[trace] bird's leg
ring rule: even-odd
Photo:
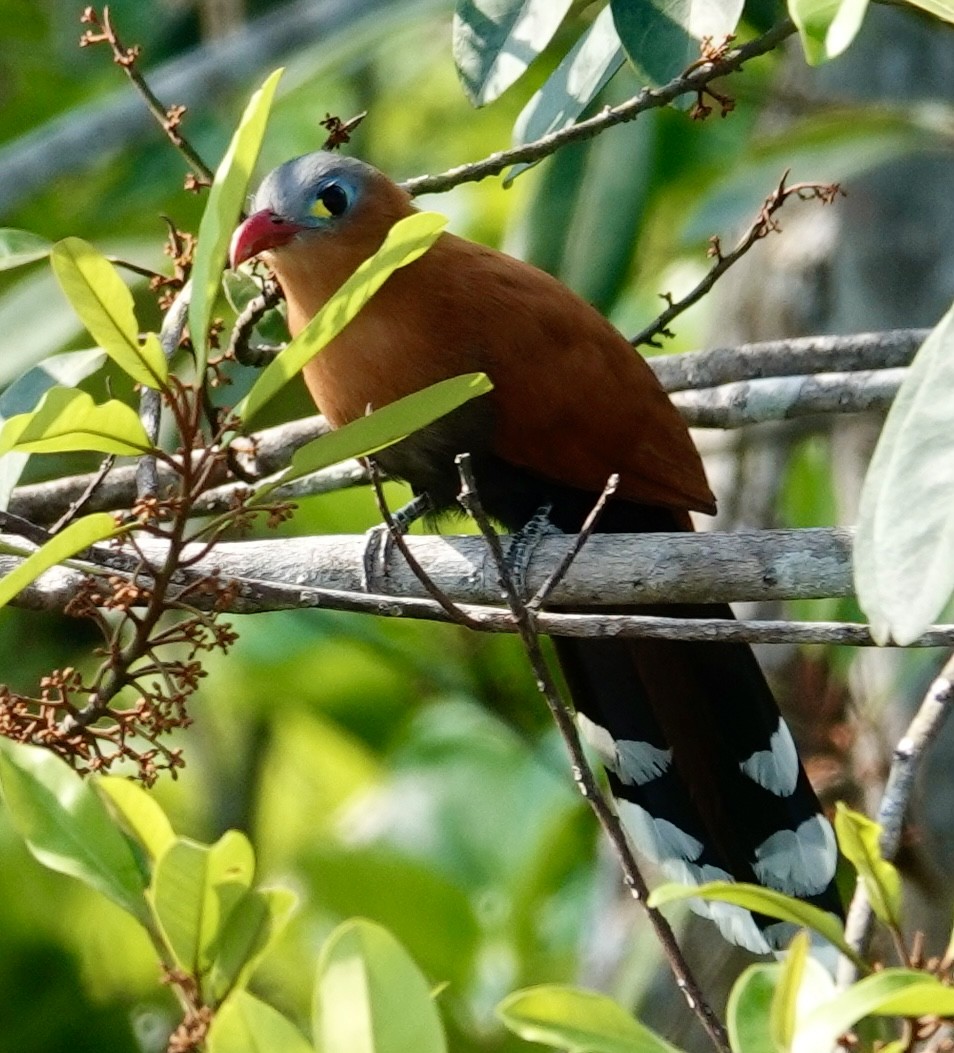
[[[365,592],[373,592],[372,584],[378,576],[386,577],[393,553],[395,535],[405,535],[412,524],[432,510],[430,500],[426,494],[421,494],[391,513],[382,503],[381,507],[386,521],[367,530],[363,560],[362,587]]]
[[[519,596],[528,597],[527,582],[527,575],[532,554],[542,537],[564,533],[549,519],[553,504],[547,503],[539,508],[527,523],[512,535],[506,554],[506,567]]]

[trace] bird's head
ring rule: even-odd
[[[363,251],[365,242],[380,243],[394,222],[413,211],[409,195],[371,166],[359,160],[326,151],[320,151],[293,159],[276,168],[265,178],[252,198],[249,217],[235,230],[230,247],[230,264],[233,268],[263,252],[273,254],[272,261],[289,252],[318,251],[332,239],[346,242]]]

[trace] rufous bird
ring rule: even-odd
[[[576,533],[613,472],[620,482],[596,529],[612,533],[692,530],[690,511],[714,513],[715,501],[687,428],[645,361],[607,319],[550,275],[499,252],[445,232],[421,258],[394,273],[342,333],[304,368],[304,379],[318,407],[335,428],[445,378],[482,370],[494,389],[374,457],[386,474],[406,481],[434,512],[455,509],[460,484],[454,456],[470,453],[482,506],[503,526],[516,533],[545,505],[554,527]],[[840,914],[834,883],[836,841],[797,756],[795,746],[752,651],[746,644],[629,639],[560,639],[554,642],[583,735],[602,761],[623,824],[634,845],[675,880],[693,883],[722,879],[760,883]],[[415,211],[410,195],[377,170],[356,159],[321,151],[289,161],[268,174],[254,196],[251,213],[232,238],[232,267],[261,254],[273,269],[286,297],[290,332],[299,332],[355,269],[378,249],[392,225]],[[791,928],[731,906],[694,900],[697,911],[713,918],[728,939],[762,953],[786,940]],[[676,616],[733,617],[728,605],[679,605],[651,611]]]

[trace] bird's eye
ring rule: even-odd
[[[311,210],[313,215],[320,218],[340,216],[346,211],[350,203],[347,191],[339,183],[330,183],[320,189]]]

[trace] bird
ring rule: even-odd
[[[444,231],[423,256],[392,274],[347,327],[303,369],[305,384],[319,409],[335,429],[440,380],[475,371],[487,374],[494,388],[373,457],[384,474],[405,481],[433,513],[456,510],[460,485],[455,456],[469,452],[481,503],[489,516],[516,535],[545,507],[553,529],[576,534],[613,473],[620,479],[595,528],[604,533],[692,531],[691,512],[713,514],[717,506],[687,427],[644,359],[602,314],[548,273],[494,249]],[[672,879],[691,884],[722,880],[757,883],[841,915],[835,884],[837,844],[757,660],[745,643],[566,637],[553,640],[581,734],[603,766],[617,813],[632,845]],[[271,267],[285,295],[289,332],[296,335],[361,263],[378,250],[393,224],[417,211],[410,194],[383,173],[357,158],[319,150],[288,161],[268,173],[251,199],[249,214],[235,230],[229,253],[232,268],[259,256]],[[696,899],[692,909],[712,919],[728,940],[760,954],[785,945],[792,927],[733,905]],[[679,604],[625,609],[681,617],[734,617],[728,605]]]

